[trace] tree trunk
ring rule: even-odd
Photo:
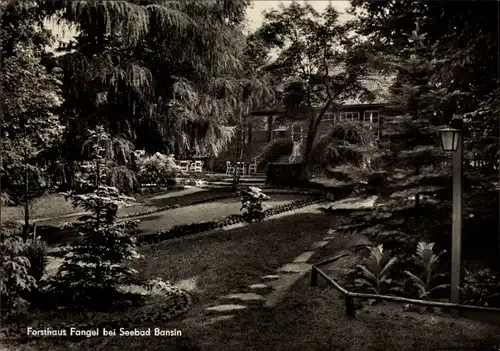
[[[242,133],[242,127],[238,132],[237,138],[236,149],[235,161],[233,177],[233,187],[236,189],[239,182],[240,175],[239,173],[238,166],[238,162],[242,162],[241,161],[243,157],[244,143],[244,133]]]
[[[301,180],[309,180],[309,159],[312,152],[312,148],[315,136],[315,132],[314,134],[308,133],[308,134],[304,151],[302,158],[301,176],[300,177]]]
[[[267,121],[267,127],[268,125],[267,134],[267,141],[268,143],[271,142],[272,138],[273,120],[273,116],[268,116]]]
[[[25,178],[24,199],[24,224],[22,236],[24,240],[28,240],[29,230],[29,222],[30,218],[29,203],[29,177],[27,165],[25,162]]]

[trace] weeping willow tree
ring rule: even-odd
[[[243,76],[242,60],[245,43],[241,25],[248,0],[241,0],[183,1],[40,1],[41,5],[50,10],[58,20],[74,26],[79,35],[61,49],[66,52],[56,59],[65,72],[64,89],[66,122],[68,131],[62,151],[69,164],[81,158],[82,134],[87,129],[101,124],[110,135],[132,141],[136,147],[151,152],[193,153],[215,155],[234,137],[237,129],[236,116],[247,114],[256,95],[264,91],[256,81]]]

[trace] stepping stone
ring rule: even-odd
[[[267,296],[266,301],[264,305],[266,307],[273,307],[277,305],[296,282],[305,275],[307,274],[307,270],[297,274],[292,274],[284,276],[279,280],[274,281],[273,284],[275,290]]]
[[[307,263],[289,263],[291,264],[287,264],[279,269],[278,271],[285,273],[301,273],[307,271],[311,269],[312,265]]]
[[[330,242],[328,241],[317,241],[319,242],[315,242],[312,246],[313,249],[317,249],[325,246]]]
[[[207,311],[216,312],[229,312],[238,310],[242,310],[247,308],[247,306],[235,304],[226,304],[222,305],[214,306],[206,308]]]
[[[255,293],[235,293],[237,294],[232,294],[225,297],[225,299],[235,299],[245,301],[259,301],[264,299],[262,296]]]
[[[269,286],[265,284],[253,284],[249,286],[251,290],[252,289],[264,289],[269,288]]]
[[[263,276],[262,279],[271,280],[275,280],[280,278],[280,276],[278,275],[265,275],[267,276]]]
[[[293,262],[296,263],[306,262],[316,253],[313,251],[306,251],[308,252],[304,252],[297,257],[295,258]]]

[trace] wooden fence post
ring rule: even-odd
[[[354,298],[351,296],[347,294],[345,296],[345,303],[347,316],[350,318],[354,318],[355,316]]]
[[[317,286],[318,278],[318,274],[316,269],[317,268],[313,266],[311,269],[311,287],[315,287]]]

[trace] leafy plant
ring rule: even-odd
[[[243,219],[248,222],[259,221],[263,219],[265,215],[264,210],[263,204],[262,202],[270,197],[263,193],[260,188],[253,187],[249,187],[249,189],[245,191],[241,191],[240,193],[242,205],[241,209],[242,213]]]
[[[366,287],[377,295],[381,295],[387,292],[401,290],[397,287],[393,287],[389,288],[388,285],[392,283],[392,279],[389,278],[389,272],[397,261],[396,257],[390,257],[390,253],[388,251],[384,251],[383,245],[380,245],[376,247],[367,246],[370,253],[364,264],[357,265],[357,268],[361,271],[362,277],[357,280],[357,285],[359,286]]]
[[[286,155],[290,155],[293,150],[293,142],[291,138],[279,138],[273,140],[267,145],[264,148],[262,152],[261,159],[259,167],[263,167],[269,163],[274,161],[281,156]]]
[[[65,258],[52,283],[52,291],[59,296],[59,302],[76,307],[85,307],[98,305],[105,306],[111,306],[120,295],[119,288],[122,284],[133,283],[135,271],[126,266],[123,261],[140,257],[135,249],[136,239],[131,235],[136,227],[137,221],[116,221],[116,215],[119,207],[129,204],[133,199],[120,194],[116,188],[104,185],[106,180],[107,162],[103,155],[104,150],[102,146],[110,137],[102,127],[90,132],[89,138],[93,143],[94,159],[86,164],[78,181],[90,192],[82,194],[74,192],[66,194],[74,206],[83,208],[93,214],[80,217],[73,225],[83,238],[72,245],[62,248],[60,255]]]
[[[433,291],[444,288],[449,287],[449,284],[443,284],[432,287],[433,280],[437,275],[435,272],[438,265],[439,258],[446,252],[444,251],[436,255],[433,251],[434,243],[419,242],[417,246],[417,250],[414,256],[415,263],[422,269],[420,277],[408,271],[405,271],[406,275],[408,276],[413,284],[419,290],[419,298],[424,299],[428,299]]]
[[[0,289],[1,311],[4,316],[8,316],[20,311],[27,307],[28,303],[22,296],[24,292],[28,291],[37,286],[37,283],[34,277],[30,275],[29,271],[30,267],[30,262],[25,255],[28,246],[21,236],[21,229],[16,223],[8,222],[2,224],[1,228],[0,249]]]
[[[137,159],[137,165],[139,169],[138,175],[141,183],[150,183],[166,185],[171,185],[175,184],[175,178],[181,171],[180,167],[174,161],[173,157],[162,154],[158,152],[151,156],[145,156],[145,152],[137,151],[135,152]]]
[[[463,287],[462,288],[464,302],[470,304],[486,306],[497,305],[500,301],[500,277],[489,269],[483,269],[473,273],[466,271]]]
[[[41,281],[45,273],[48,262],[47,251],[47,246],[45,242],[39,237],[31,239],[28,239],[26,245],[26,250],[25,254],[30,262],[30,267],[27,272],[35,279],[37,283]]]

